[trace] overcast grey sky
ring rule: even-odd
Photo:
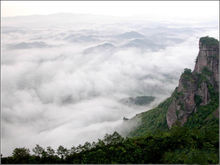
[[[37,1],[33,1],[29,2],[25,1],[2,1],[1,4],[1,13],[3,17],[16,16],[27,15],[46,14],[50,14],[63,12],[76,13],[97,14],[115,16],[137,16],[152,17],[152,16],[156,19],[171,19],[175,18],[184,19],[200,20],[211,19],[218,19],[219,5],[219,1],[180,1],[176,2],[172,1],[163,1],[165,2],[157,1],[156,2],[150,1],[102,1],[104,2],[96,1]]]

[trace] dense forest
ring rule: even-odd
[[[204,164],[217,164],[218,162],[219,151],[218,126],[218,120],[212,123],[207,123],[207,127],[189,129],[191,128],[175,126],[169,131],[165,132],[159,132],[151,134],[146,134],[145,136],[133,138],[123,138],[116,132],[111,135],[106,135],[104,139],[92,144],[87,142],[83,145],[79,145],[78,147],[73,147],[69,150],[61,146],[59,146],[56,152],[50,146],[45,149],[38,145],[33,150],[34,154],[31,156],[29,149],[23,148],[18,148],[14,149],[12,157],[2,158],[2,163],[32,163],[30,164],[39,163],[62,163],[77,164],[81,163],[85,164],[90,163],[108,164],[113,163],[163,163],[185,163],[193,164],[191,163]]]
[[[125,137],[123,137],[115,131],[113,134],[106,134],[104,138],[92,143],[86,142],[84,145],[74,146],[68,149],[60,145],[56,150],[50,147],[44,148],[38,145],[32,149],[33,155],[28,148],[15,148],[11,156],[1,158],[2,163],[8,164],[13,163],[29,163],[34,164],[45,163],[88,164],[94,163],[103,164],[115,164],[124,163],[139,164],[144,163],[146,164],[157,163],[169,164],[167,163],[178,164],[219,164],[219,115],[218,111],[219,105],[219,93],[216,86],[216,83],[213,79],[215,72],[204,66],[201,72],[193,72],[189,69],[185,69],[181,77],[181,87],[182,91],[176,88],[170,97],[153,109],[137,115],[129,120],[134,120],[137,118],[141,118],[141,122],[138,127],[133,130]],[[204,105],[202,96],[195,94],[193,98],[196,108],[196,110],[191,113],[186,122],[181,122],[181,120],[177,120],[171,128],[168,128],[166,116],[168,109],[173,101],[174,103],[182,99],[184,94],[187,94],[190,83],[193,84],[193,88],[201,92],[202,86],[207,85],[208,101]],[[201,38],[201,43],[210,46],[216,46],[217,41],[212,38],[206,37]],[[178,102],[181,111],[186,109],[184,102]],[[207,57],[214,61],[218,60],[217,55]],[[176,111],[176,115],[178,118],[180,111]]]

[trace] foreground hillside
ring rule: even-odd
[[[16,148],[11,157],[2,158],[2,163],[90,163],[163,163],[165,164],[170,163],[181,164],[179,163],[200,164],[219,164],[219,84],[218,70],[219,60],[219,43],[216,39],[208,37],[202,37],[199,43],[200,50],[196,62],[195,68],[193,72],[189,69],[185,69],[179,80],[179,84],[170,97],[153,109],[137,115],[130,120],[125,121],[125,123],[134,120],[141,119],[139,125],[135,129],[128,133],[128,138],[123,138],[117,133],[110,135],[106,135],[104,139],[92,144],[87,142],[83,145],[77,147],[73,147],[69,150],[61,146],[58,148],[56,153],[50,146],[46,149],[39,146],[34,147],[34,155],[31,155],[29,150],[25,148]]]

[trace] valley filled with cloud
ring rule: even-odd
[[[17,147],[25,147],[32,148],[37,144],[44,146],[51,146],[55,148],[61,145],[69,148],[73,145],[83,144],[87,141],[91,142],[103,137],[107,133],[111,133],[116,130],[123,134],[122,129],[131,129],[135,124],[125,128],[123,117],[130,118],[157,105],[161,101],[168,97],[178,84],[179,77],[185,68],[193,69],[198,50],[198,41],[200,37],[207,35],[218,38],[218,22],[208,22],[209,27],[205,22],[186,24],[182,23],[156,22],[142,18],[138,19],[82,14],[61,14],[8,17],[2,18],[2,53],[1,57],[2,91],[2,105],[1,109],[2,121],[1,135],[2,141],[2,152],[3,156],[10,155],[13,149]],[[134,103],[126,104],[121,99],[136,98],[141,96],[152,96],[156,99],[147,104],[140,105]]]

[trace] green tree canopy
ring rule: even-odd
[[[30,156],[30,150],[23,147],[24,148],[15,148],[12,154],[13,157],[16,158],[24,158]]]
[[[37,144],[35,147],[36,148],[32,148],[34,149],[32,150],[36,156],[38,156],[42,157],[45,151],[44,148]]]

